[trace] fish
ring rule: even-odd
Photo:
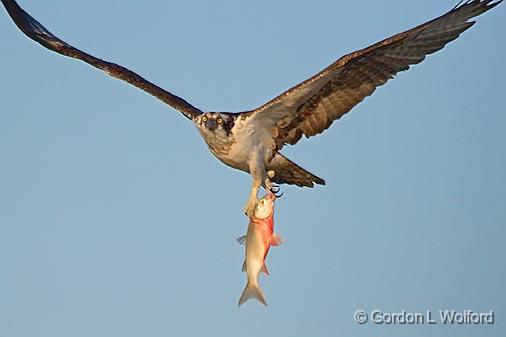
[[[258,283],[258,277],[261,272],[269,275],[265,262],[268,253],[271,246],[278,246],[283,243],[283,239],[278,234],[274,233],[274,208],[276,195],[272,193],[267,193],[258,203],[252,215],[249,219],[247,234],[237,239],[238,244],[245,244],[245,260],[241,269],[247,273],[247,284],[239,300],[238,305],[240,306],[250,299],[256,299],[267,307],[267,301]]]

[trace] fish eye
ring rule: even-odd
[[[203,116],[202,118],[202,122],[206,123],[208,121],[208,117],[207,116]]]
[[[223,124],[224,121],[223,120],[220,116],[217,120],[218,125],[219,124]]]

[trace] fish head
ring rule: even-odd
[[[276,197],[273,193],[269,193],[266,195],[261,199],[259,201],[255,209],[254,213],[254,217],[258,219],[264,219],[270,217],[274,212],[274,206]]]

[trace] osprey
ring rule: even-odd
[[[258,193],[261,186],[275,194],[280,188],[272,184],[292,184],[302,187],[312,187],[316,184],[324,185],[325,181],[294,163],[280,153],[283,146],[296,144],[303,136],[308,138],[321,133],[379,87],[395,76],[398,72],[408,70],[410,66],[422,62],[426,56],[439,50],[458,37],[475,23],[471,19],[497,6],[503,0],[476,0],[462,1],[451,10],[438,18],[379,42],[369,47],[344,56],[317,74],[297,85],[256,109],[239,113],[204,112],[182,99],[152,83],[135,73],[119,65],[99,59],[74,47],[55,36],[26,12],[13,0],[1,0],[8,13],[22,32],[45,47],[60,54],[81,60],[156,97],[180,112],[195,125],[212,153],[225,164],[248,173],[252,176],[252,188],[245,209],[247,215],[252,215],[258,200]]]

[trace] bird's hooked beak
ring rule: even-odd
[[[217,127],[218,124],[217,123],[215,119],[209,119],[205,124],[208,129],[213,130]]]

